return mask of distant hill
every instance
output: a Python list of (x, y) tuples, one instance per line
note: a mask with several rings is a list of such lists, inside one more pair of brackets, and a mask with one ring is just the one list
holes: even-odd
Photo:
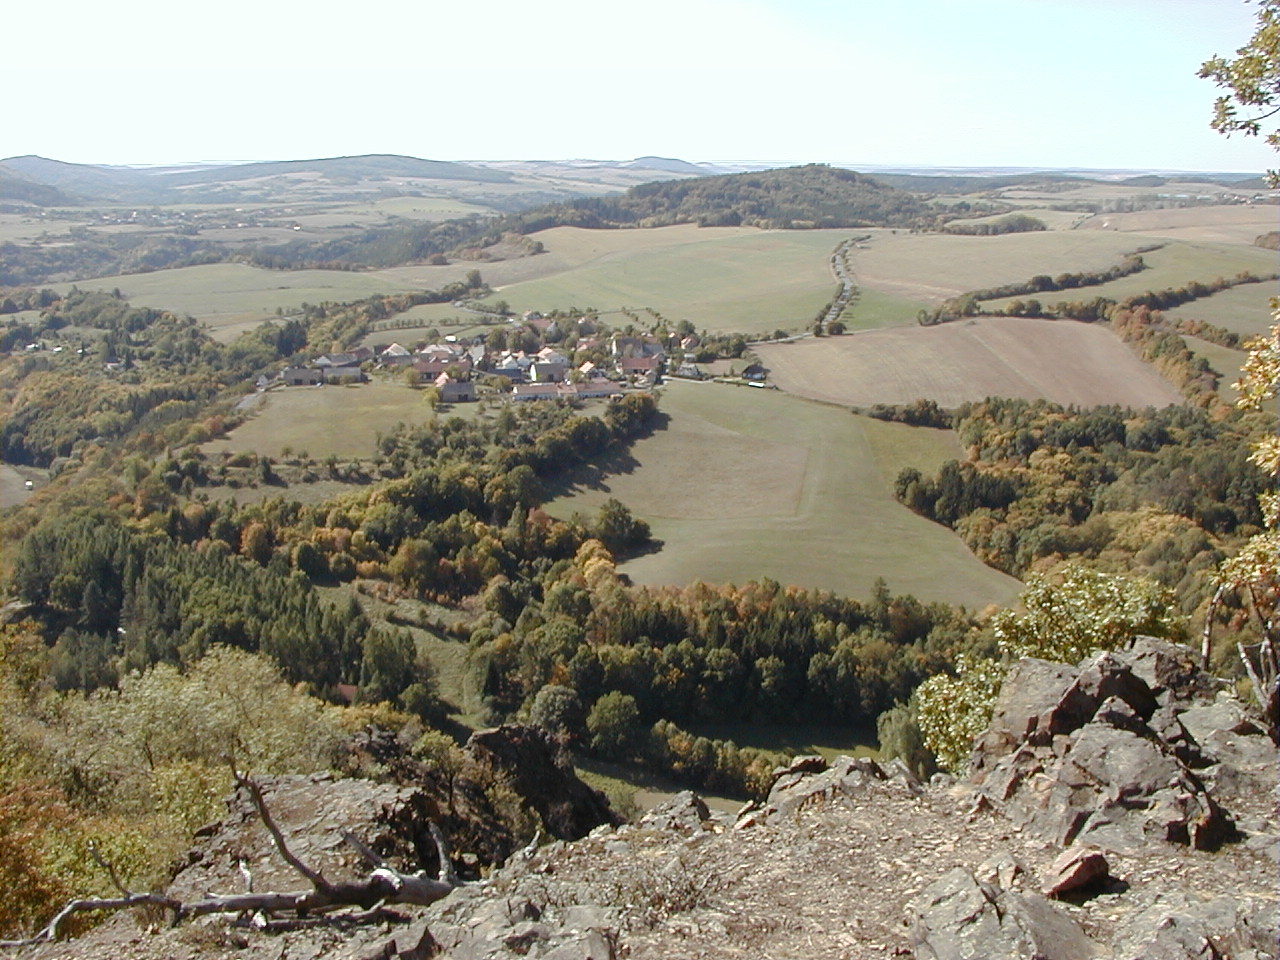
[(52, 187), (76, 199), (116, 200), (123, 201), (156, 201), (163, 198), (164, 190), (154, 182), (148, 174), (127, 168), (67, 163), (32, 155), (7, 158), (0, 162), (0, 170), (15, 173), (37, 183)]
[(661, 171), (676, 174), (686, 174), (696, 176), (706, 176), (710, 171), (705, 166), (678, 159), (649, 156), (645, 156), (620, 164), (621, 168), (640, 169)]
[(219, 165), (196, 168), (165, 168), (144, 170), (122, 167), (75, 164), (29, 155), (0, 160), (0, 171), (37, 184), (55, 188), (70, 196), (54, 202), (68, 202), (69, 197), (84, 201), (169, 202), (188, 197), (175, 191), (180, 187), (212, 186), (302, 172), (317, 173), (329, 179), (355, 181), (384, 179), (393, 177), (499, 183), (511, 182), (513, 176), (508, 172), (463, 164), (391, 155), (373, 155), (322, 159)]
[(522, 233), (559, 225), (573, 225), (585, 227), (656, 226), (685, 223), (713, 226), (752, 225), (771, 228), (882, 226), (905, 226), (934, 216), (929, 206), (906, 192), (855, 172), (817, 164), (805, 166), (637, 185), (620, 196), (572, 200), (520, 214)]
[(333, 178), (362, 179), (389, 177), (475, 181), (495, 183), (511, 181), (512, 176), (504, 171), (452, 162), (428, 160), (408, 156), (370, 155), (305, 160), (275, 161), (230, 165), (160, 174), (166, 183), (177, 185), (204, 184), (230, 182), (302, 172), (310, 172)]
[(40, 206), (50, 206), (70, 203), (69, 199), (59, 188), (38, 182), (13, 169), (0, 165), (0, 200), (22, 201)]

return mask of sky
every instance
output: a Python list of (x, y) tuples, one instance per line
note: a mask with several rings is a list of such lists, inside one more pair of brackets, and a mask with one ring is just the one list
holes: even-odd
[(584, 0), (486, 0), (473, 4), (432, 0), (232, 0), (200, 5), (161, 0), (55, 0), (8, 4), (0, 81), (4, 94), (0, 157), (32, 154), (75, 163), (136, 164), (295, 159), (388, 152), (442, 160), (673, 157), (694, 161), (820, 162), (871, 165), (1257, 171), (1276, 165), (1276, 155), (1256, 138), (1224, 138), (1208, 127), (1216, 87), (1195, 75), (1200, 63), (1214, 54), (1232, 55), (1253, 33), (1257, 5), (1238, 0), (657, 0), (629, 4)]

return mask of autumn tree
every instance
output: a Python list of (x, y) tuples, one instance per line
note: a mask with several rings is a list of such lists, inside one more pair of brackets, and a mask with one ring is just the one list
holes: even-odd
[[(1260, 136), (1263, 132), (1263, 124), (1280, 114), (1280, 0), (1259, 0), (1256, 30), (1249, 42), (1237, 50), (1234, 60), (1217, 55), (1203, 63), (1199, 72), (1200, 78), (1209, 79), (1228, 92), (1216, 98), (1211, 126), (1225, 135), (1241, 133), (1247, 136)], [(1280, 151), (1280, 127), (1266, 133), (1265, 142)], [(1268, 171), (1268, 179), (1272, 186), (1280, 185), (1280, 171)]]

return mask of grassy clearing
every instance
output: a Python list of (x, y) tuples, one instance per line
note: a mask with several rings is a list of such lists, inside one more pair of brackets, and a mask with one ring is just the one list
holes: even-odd
[[(377, 433), (389, 431), (400, 423), (415, 424), (429, 421), (435, 415), (423, 400), (423, 394), (401, 383), (387, 380), (377, 380), (363, 385), (283, 388), (270, 392), (259, 413), (224, 438), (206, 443), (202, 449), (207, 454), (253, 452), (276, 457), (287, 447), (295, 452), (304, 451), (313, 458), (322, 459), (332, 455), (342, 458), (370, 457), (374, 455)], [(453, 409), (458, 415), (477, 415), (478, 404), (464, 404)]]
[(1166, 315), (1172, 319), (1191, 319), (1207, 321), (1246, 336), (1260, 335), (1267, 331), (1272, 321), (1270, 301), (1277, 291), (1274, 281), (1255, 284), (1245, 284), (1222, 291), (1210, 297), (1195, 301), (1167, 311)]
[(1038, 398), (1085, 406), (1114, 403), (1138, 407), (1176, 403), (1181, 399), (1176, 389), (1102, 326), (1072, 322), (988, 317), (927, 327), (918, 326), (865, 332), (850, 336), (817, 338), (785, 344), (760, 344), (753, 348), (770, 371), (771, 380), (786, 392), (826, 402), (863, 407), (879, 403), (908, 403), (924, 397), (947, 407), (991, 396)]
[[(561, 267), (552, 274), (504, 285), (494, 298), (508, 301), (515, 310), (581, 307), (615, 310), (624, 306), (653, 308), (672, 320), (688, 319), (701, 329), (755, 332), (808, 325), (819, 308), (831, 299), (837, 287), (828, 263), (832, 248), (855, 230), (763, 231), (745, 228), (700, 228), (680, 226), (649, 230), (587, 231), (563, 227), (537, 234), (550, 252), (528, 260)], [(487, 266), (481, 272), (492, 282)]]
[[(209, 325), (214, 338), (226, 342), (274, 315), (277, 308), (289, 310), (304, 302), (351, 301), (379, 293), (403, 292), (412, 289), (411, 285), (394, 282), (378, 274), (323, 270), (271, 271), (240, 264), (222, 263), (83, 281), (77, 285), (83, 289), (118, 289), (136, 306), (145, 306), (193, 316)], [(55, 289), (65, 293), (73, 284), (56, 284)]]
[[(683, 585), (695, 580), (739, 583), (764, 577), (859, 597), (868, 595), (877, 577), (883, 576), (892, 590), (928, 599), (979, 606), (1010, 601), (1020, 588), (1017, 581), (982, 565), (949, 530), (915, 516), (892, 498), (892, 481), (909, 456), (906, 451), (881, 463), (874, 452), (886, 442), (883, 436), (869, 440), (867, 420), (834, 407), (810, 403), (780, 393), (706, 383), (673, 383), (663, 391), (662, 408), (671, 418), (666, 428), (634, 444), (629, 454), (598, 472), (580, 474), (548, 508), (555, 516), (594, 512), (607, 497), (616, 497), (649, 522), (663, 549), (628, 561), (620, 568), (637, 583)], [(920, 431), (922, 469), (955, 454), (955, 437), (941, 431)], [(883, 431), (885, 424), (871, 426), (872, 435)]]
[(921, 234), (876, 230), (867, 246), (854, 251), (850, 259), (857, 284), (865, 290), (877, 291), (904, 299), (935, 303), (967, 291), (1026, 279), (1035, 275), (1106, 268), (1143, 242), (1132, 236), (1105, 232), (1051, 231), (981, 237)]
[[(1099, 296), (1117, 301), (1149, 291), (1177, 287), (1193, 280), (1210, 281), (1218, 277), (1229, 277), (1245, 270), (1260, 275), (1276, 271), (1276, 252), (1256, 247), (1219, 243), (1172, 241), (1160, 249), (1142, 254), (1149, 268), (1106, 284), (1072, 290), (1042, 293), (1037, 297), (1043, 305), (1050, 306), (1061, 301), (1087, 300)], [(1028, 299), (1024, 297), (990, 301), (985, 305), (994, 310), (1002, 309), (1013, 299)], [(1054, 274), (1066, 271), (1076, 271), (1083, 268), (1063, 266), (1059, 269), (1043, 272)], [(1137, 239), (1130, 235), (1097, 234), (1101, 236), (1119, 236), (1132, 242)], [(1267, 285), (1250, 285), (1263, 290)], [(1031, 273), (1018, 279), (1028, 279)], [(1081, 231), (1080, 236), (1090, 235)]]

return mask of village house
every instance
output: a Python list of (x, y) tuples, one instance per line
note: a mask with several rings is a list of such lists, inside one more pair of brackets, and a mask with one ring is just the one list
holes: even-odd
[(474, 402), (477, 398), (475, 382), (455, 380), (446, 373), (441, 373), (435, 380), (435, 386), (440, 390), (440, 400), (445, 403), (464, 402)]
[(388, 367), (402, 366), (411, 363), (413, 359), (413, 355), (408, 349), (397, 343), (392, 343), (382, 351), (378, 358), (382, 365)]
[(323, 383), (325, 379), (324, 371), (318, 368), (313, 368), (295, 366), (284, 368), (278, 377), (285, 386), (313, 386)]

